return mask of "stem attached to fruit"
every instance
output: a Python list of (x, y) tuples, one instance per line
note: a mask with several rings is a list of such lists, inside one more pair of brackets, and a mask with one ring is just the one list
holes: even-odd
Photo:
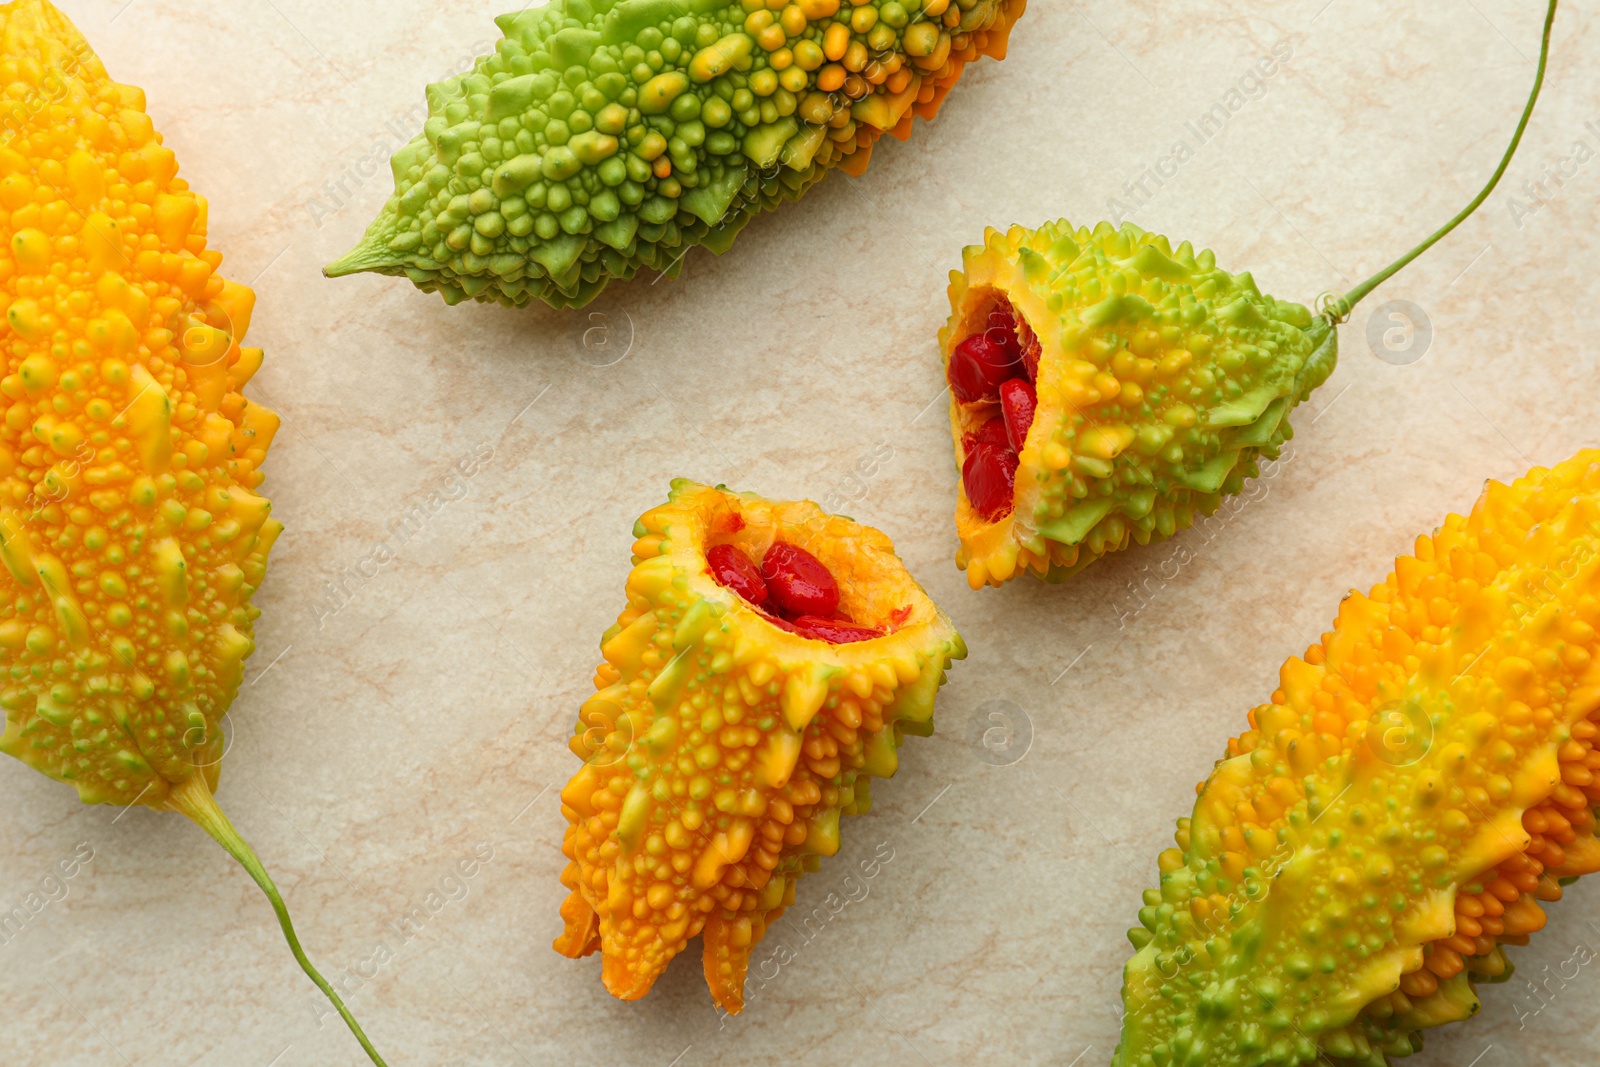
[(1482, 191), (1458, 214), (1428, 238), (1393, 263), (1333, 302), (1325, 312), (1335, 323), (1346, 320), (1356, 305), (1374, 289), (1426, 251), (1474, 213), (1494, 190), (1515, 154), (1539, 96), (1545, 76), (1552, 28), (1559, 0), (1550, 0), (1544, 28), (1534, 85), (1513, 137), (1498, 167)]
[(186, 816), (216, 841), (240, 863), (269, 899), (291, 950), (302, 969), (329, 999), (370, 1058), (379, 1067), (387, 1067), (333, 988), (308, 960), (294, 931), (287, 908), (278, 890), (251, 847), (239, 834), (219, 807), (206, 784), (203, 772), (197, 770), (186, 782), (173, 788), (165, 801), (165, 807)]

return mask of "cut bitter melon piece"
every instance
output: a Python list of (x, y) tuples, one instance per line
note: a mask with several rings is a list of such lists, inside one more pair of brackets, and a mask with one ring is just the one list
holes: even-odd
[[(840, 848), (840, 817), (868, 810), (870, 777), (893, 775), (903, 734), (931, 734), (935, 695), (951, 663), (967, 651), (954, 628), (906, 571), (885, 534), (804, 502), (782, 503), (680, 480), (673, 483), (669, 501), (639, 519), (625, 610), (603, 637), (595, 693), (581, 708), (571, 747), (586, 762), (560, 794), (566, 818), (564, 932), (554, 947), (572, 958), (602, 952), (602, 978), (609, 992), (626, 1001), (641, 997), (692, 937), (702, 937), (704, 974), (716, 1003), (738, 1013), (751, 950), (794, 899), (797, 879)], [(720, 583), (706, 554), (727, 544), (749, 559), (763, 559), (775, 543), (801, 548), (838, 579), (838, 613), (883, 635), (836, 644), (778, 626), (740, 593)], [(754, 580), (744, 588), (761, 600)]]
[(1537, 469), (1510, 485), (1490, 482), (1469, 516), (1451, 515), (1369, 593), (1345, 598), (1331, 632), (1281, 669), (1279, 690), (1249, 714), (1251, 730), (1234, 739), (1199, 793), (1192, 816), (1178, 822), (1177, 847), (1159, 856), (1160, 887), (1146, 891), (1124, 984), (1125, 1021), (1116, 1067), (1253, 1067), (1330, 1061), (1376, 1067), (1421, 1048), (1421, 1030), (1470, 1017), (1480, 1008), (1473, 982), (1498, 980), (1510, 972), (1501, 946), (1522, 944), (1546, 923), (1541, 903), (1560, 899), (1564, 882), (1600, 870), (1595, 814), (1600, 782), (1600, 451), (1588, 450), (1551, 469)]
[(1011, 30), (1027, 0), (803, 0), (777, 5), (737, 0), (555, 0), (496, 19), (505, 38), (467, 74), (428, 87), (429, 116), (422, 134), (392, 158), (396, 192), (356, 248), (326, 270), (331, 277), (365, 271), (401, 276), (455, 304), (467, 298), (521, 306), (536, 298), (556, 307), (584, 305), (614, 279), (629, 279), (643, 267), (676, 277), (689, 246), (703, 245), (722, 253), (754, 215), (797, 198), (836, 167), (854, 176), (864, 172), (876, 141), (886, 132), (906, 140), (914, 117), (932, 118), (968, 63), (985, 54), (1002, 60)]
[(1337, 361), (1337, 328), (1363, 298), (1467, 219), (1497, 186), (1520, 142), (1544, 81), (1556, 0), (1549, 0), (1536, 78), (1515, 133), (1490, 181), (1466, 207), (1419, 245), (1342, 296), (1326, 294), (1321, 315), (1261, 293), (1249, 273), (1231, 274), (1216, 267), (1214, 255), (1125, 224), (1077, 228), (1064, 220), (1035, 229), (987, 230), (983, 245), (965, 249), (963, 269), (950, 275), (951, 318), (938, 336), (951, 393), (951, 424), (962, 487), (955, 521), (960, 542), (957, 559), (975, 590), (1030, 571), (1057, 581), (1108, 553), (1166, 538), (1211, 513), (1290, 438), (1289, 412), (1330, 376)]
[[(956, 520), (962, 544), (958, 558), (973, 588), (1001, 583), (1028, 569), (1055, 579), (1074, 572), (1105, 553), (1167, 537), (1217, 508), (1223, 494), (1238, 492), (1262, 456), (1273, 458), (1291, 433), (1287, 413), (1328, 377), (1336, 359), (1336, 334), (1306, 308), (1261, 294), (1249, 274), (1232, 275), (1216, 267), (1213, 255), (1127, 225), (1076, 229), (1064, 220), (1035, 230), (987, 231), (984, 245), (965, 249), (963, 271), (951, 273), (952, 318), (939, 336), (952, 391), (950, 414), (957, 461), (964, 474)], [(1022, 431), (1021, 448), (1005, 445), (1007, 418), (1012, 436)], [(1015, 473), (1002, 481), (1002, 463)]]

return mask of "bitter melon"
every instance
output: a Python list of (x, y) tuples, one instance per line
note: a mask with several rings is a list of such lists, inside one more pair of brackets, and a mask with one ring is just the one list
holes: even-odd
[(1516, 151), (1543, 84), (1556, 1), (1550, 0), (1535, 83), (1508, 149), (1487, 185), (1467, 207), (1413, 250), (1342, 297), (1328, 296), (1323, 314), (1262, 294), (1249, 273), (1231, 274), (1217, 267), (1214, 255), (1125, 224), (1077, 228), (1065, 220), (1030, 229), (987, 230), (983, 245), (967, 248), (949, 287), (951, 317), (938, 336), (951, 393), (950, 415), (961, 488), (956, 516), (958, 560), (974, 590), (1031, 571), (1052, 580), (1064, 579), (1109, 552), (1164, 539), (1217, 509), (1224, 495), (1239, 492), (1262, 456), (1274, 458), (1292, 433), (1288, 414), (1330, 376), (1337, 361), (1337, 327), (1365, 296), (1468, 218), (1494, 189)]
[(76, 28), (46, 0), (16, 0), (0, 9), (0, 233), (4, 422), (0, 430), (0, 555), (13, 588), (0, 605), (0, 703), (6, 719), (0, 750), (75, 788), (83, 802), (181, 811), (235, 855), (270, 898), (297, 959), (333, 1001), (376, 1062), (381, 1062), (331, 989), (303, 956), (276, 888), (213, 800), (225, 746), (222, 723), (254, 646), (252, 596), (264, 577), (269, 552), (282, 527), (257, 489), (278, 416), (240, 392), (263, 362), (260, 349), (242, 347), (255, 294), (218, 274), (222, 256), (206, 247), (207, 205), (177, 174), (177, 161), (152, 126), (141, 90), (114, 82)]
[(1376, 1067), (1421, 1048), (1421, 1030), (1471, 1017), (1481, 1007), (1473, 982), (1503, 980), (1511, 969), (1501, 946), (1522, 944), (1546, 922), (1540, 903), (1559, 899), (1565, 882), (1600, 869), (1594, 809), (1600, 804), (1600, 637), (1600, 450), (1587, 450), (1550, 469), (1537, 469), (1510, 485), (1490, 482), (1469, 516), (1451, 515), (1368, 594), (1345, 598), (1331, 632), (1281, 669), (1279, 690), (1249, 714), (1251, 730), (1231, 741), (1160, 863), (1160, 887), (1146, 892), (1124, 985), (1125, 1021), (1116, 1067), (1247, 1067), (1330, 1061)]
[(644, 267), (675, 278), (691, 245), (724, 252), (754, 215), (797, 198), (836, 167), (859, 176), (884, 132), (907, 139), (915, 115), (931, 119), (967, 64), (984, 54), (1003, 59), (1011, 26), (1024, 13), (1024, 0), (555, 0), (496, 19), (505, 38), (466, 75), (428, 87), (429, 118), (422, 133), (391, 160), (397, 190), (356, 248), (325, 271), (333, 277), (364, 271), (401, 276), (454, 304), (469, 298), (520, 306), (536, 298), (556, 307), (584, 305), (614, 279), (628, 279)]
[[(581, 708), (571, 747), (586, 762), (560, 794), (566, 818), (564, 932), (554, 947), (573, 958), (601, 950), (603, 982), (620, 999), (639, 999), (693, 936), (702, 936), (704, 973), (715, 1001), (730, 1013), (742, 1010), (749, 953), (795, 897), (797, 879), (840, 848), (840, 816), (868, 810), (870, 776), (893, 775), (903, 734), (931, 734), (935, 695), (951, 662), (966, 655), (960, 635), (904, 569), (886, 535), (806, 503), (781, 503), (679, 480), (666, 503), (638, 520), (627, 606), (603, 639), (595, 693)], [(850, 622), (779, 625), (760, 609), (762, 577), (707, 558), (726, 545), (744, 560), (763, 559), (776, 598), (806, 612), (834, 605)], [(797, 549), (837, 579), (833, 594), (784, 585)]]
[[(1249, 275), (1233, 276), (1217, 268), (1213, 256), (1125, 224), (1119, 230), (1104, 222), (1091, 232), (1063, 221), (1033, 230), (989, 231), (983, 246), (966, 250), (964, 271), (953, 275), (950, 293), (955, 313), (940, 337), (952, 386), (951, 420), (963, 485), (957, 512), (961, 563), (973, 588), (998, 584), (1028, 569), (1059, 579), (1108, 552), (1169, 536), (1217, 508), (1222, 494), (1239, 492), (1261, 455), (1274, 456), (1290, 432), (1287, 413), (1328, 377), (1336, 359), (1336, 334), (1306, 308), (1261, 295)], [(1021, 449), (1010, 446), (1006, 418), (1021, 431)], [(1001, 398), (1013, 382), (1030, 392)], [(992, 422), (993, 442), (980, 436)]]

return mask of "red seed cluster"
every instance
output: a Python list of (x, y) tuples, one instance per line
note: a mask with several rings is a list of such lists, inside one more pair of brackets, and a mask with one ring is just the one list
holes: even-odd
[(776, 541), (765, 553), (759, 568), (736, 546), (729, 544), (716, 545), (706, 552), (709, 570), (717, 583), (735, 592), (757, 609), (768, 608), (762, 613), (775, 626), (792, 634), (833, 644), (847, 644), (885, 636), (882, 630), (855, 624), (852, 620), (838, 615), (840, 593), (837, 581), (827, 567), (812, 554), (788, 542)]
[(952, 391), (960, 402), (970, 404), (999, 402), (1001, 413), (992, 417), (968, 440), (963, 470), (964, 489), (972, 506), (987, 521), (996, 521), (1012, 511), (1016, 473), (1020, 454), (1033, 420), (1037, 399), (1033, 383), (1037, 370), (1037, 346), (1028, 342), (1026, 324), (1020, 325), (1009, 302), (1003, 300), (988, 313), (984, 332), (972, 334), (956, 345), (949, 362), (948, 376)]

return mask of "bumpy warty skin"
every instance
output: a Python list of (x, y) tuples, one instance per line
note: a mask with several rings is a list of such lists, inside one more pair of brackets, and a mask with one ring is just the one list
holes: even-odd
[[(1020, 455), (1013, 511), (994, 523), (984, 520), (961, 492), (956, 517), (961, 543), (957, 558), (974, 590), (1030, 571), (1053, 580), (1066, 577), (1109, 552), (1164, 539), (1216, 510), (1224, 495), (1239, 492), (1262, 456), (1274, 458), (1292, 433), (1287, 414), (1333, 372), (1337, 340), (1326, 319), (1261, 293), (1248, 273), (1234, 275), (1217, 268), (1214, 255), (1128, 225), (1078, 228), (1063, 220), (1034, 229), (987, 230), (983, 244), (964, 249), (963, 269), (950, 274), (951, 318), (938, 337), (947, 369), (954, 346), (986, 325), (987, 311), (1003, 298), (1009, 302), (1038, 360), (1038, 408)], [(958, 471), (965, 459), (967, 437), (999, 410), (994, 402), (963, 403), (952, 394), (950, 413)]]
[(239, 393), (261, 362), (261, 351), (241, 347), (255, 296), (217, 273), (222, 256), (206, 247), (206, 202), (177, 177), (177, 161), (151, 125), (140, 89), (115, 83), (69, 21), (43, 0), (17, 0), (0, 11), (0, 183), (0, 279), (3, 424), (0, 428), (0, 550), (8, 589), (0, 604), (0, 703), (7, 717), (0, 750), (76, 787), (84, 802), (160, 805), (171, 787), (202, 769), (213, 788), (224, 743), (220, 722), (238, 688), (257, 610), (249, 604), (280, 526), (255, 490), (278, 417)]
[(915, 115), (931, 119), (967, 64), (984, 54), (1003, 59), (1011, 25), (1023, 14), (1025, 0), (556, 0), (497, 19), (505, 38), (466, 75), (427, 87), (430, 116), (421, 135), (392, 159), (396, 192), (356, 249), (327, 270), (334, 276), (364, 271), (403, 276), (454, 304), (468, 298), (521, 306), (536, 298), (558, 307), (584, 305), (609, 283), (648, 268), (675, 277), (690, 245), (725, 251), (752, 216), (798, 197), (835, 167), (859, 175), (884, 132), (907, 138)]
[(1469, 516), (1452, 515), (1377, 587), (1343, 600), (1332, 632), (1282, 668), (1279, 689), (1250, 715), (1250, 731), (1231, 741), (1161, 862), (1160, 888), (1147, 891), (1125, 977), (1125, 1023), (1117, 1067), (1186, 1067), (1338, 1062), (1375, 1067), (1421, 1048), (1421, 1030), (1472, 1016), (1480, 1006), (1473, 983), (1504, 978), (1511, 968), (1500, 946), (1523, 943), (1546, 922), (1540, 903), (1559, 899), (1564, 882), (1600, 869), (1593, 808), (1600, 802), (1600, 665), (1600, 451), (1590, 450), (1510, 484), (1490, 483)]
[[(567, 928), (554, 947), (572, 958), (601, 950), (604, 985), (621, 999), (639, 999), (692, 937), (703, 937), (705, 975), (714, 1000), (729, 1012), (741, 1011), (748, 958), (766, 930), (794, 901), (797, 879), (840, 848), (840, 816), (868, 810), (870, 777), (893, 775), (902, 734), (931, 734), (935, 695), (952, 660), (966, 656), (960, 636), (904, 569), (886, 535), (805, 502), (787, 504), (678, 480), (667, 503), (644, 514), (635, 529), (634, 566), (627, 583), (628, 605), (604, 637), (595, 694), (582, 706), (571, 747), (586, 762), (560, 794), (567, 820), (565, 885), (572, 891), (561, 910)], [(711, 577), (704, 554), (712, 544), (734, 544), (756, 559), (778, 538), (815, 554), (837, 576), (849, 618), (888, 631), (882, 638), (833, 646), (779, 630)]]

